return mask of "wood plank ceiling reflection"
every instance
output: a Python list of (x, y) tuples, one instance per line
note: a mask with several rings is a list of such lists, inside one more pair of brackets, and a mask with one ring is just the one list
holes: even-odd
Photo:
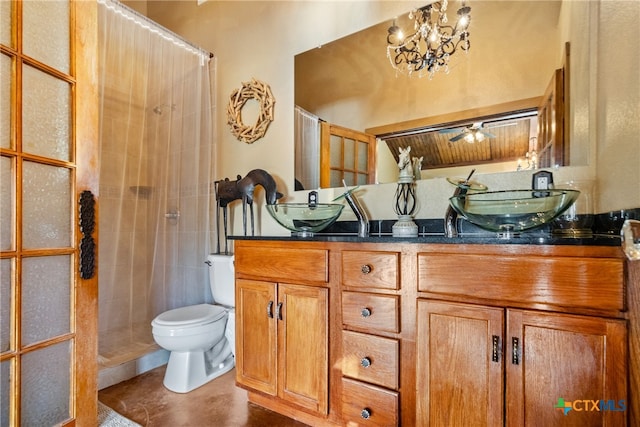
[(413, 135), (384, 138), (393, 155), (398, 162), (399, 149), (411, 146), (411, 157), (423, 157), (422, 169), (432, 169), (445, 167), (515, 161), (519, 158), (524, 158), (525, 154), (529, 149), (531, 120), (514, 120), (512, 125), (496, 127), (484, 129), (492, 134), (496, 138), (485, 138), (483, 142), (467, 143), (464, 138), (454, 142), (449, 141), (458, 133), (442, 133), (435, 131)]

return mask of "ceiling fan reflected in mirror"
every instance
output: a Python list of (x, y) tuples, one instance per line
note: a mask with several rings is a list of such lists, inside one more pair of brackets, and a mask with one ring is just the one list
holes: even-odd
[(495, 138), (494, 134), (490, 133), (487, 129), (515, 125), (515, 122), (495, 124), (493, 125), (486, 125), (482, 122), (476, 122), (471, 125), (457, 128), (445, 129), (439, 131), (439, 133), (457, 133), (457, 135), (449, 139), (449, 142), (454, 142), (463, 139), (468, 143), (472, 143), (484, 141), (487, 138)]

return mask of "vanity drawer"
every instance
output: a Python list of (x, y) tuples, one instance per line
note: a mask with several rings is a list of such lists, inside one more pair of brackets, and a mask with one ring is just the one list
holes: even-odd
[(345, 376), (394, 389), (398, 389), (399, 369), (399, 345), (398, 340), (349, 331), (342, 331), (343, 345), (342, 372)]
[(328, 251), (324, 249), (294, 248), (254, 246), (237, 250), (235, 256), (235, 270), (243, 275), (276, 281), (299, 282), (317, 282), (328, 283)]
[(394, 252), (356, 251), (342, 251), (342, 284), (345, 286), (389, 289), (395, 290), (399, 289), (400, 278), (399, 275), (399, 254)]
[(398, 425), (398, 393), (393, 391), (386, 390), (376, 386), (363, 383), (345, 378), (342, 381), (343, 388), (342, 397), (342, 420), (346, 425), (371, 426), (394, 426)]
[(440, 254), (418, 254), (418, 291), (440, 294), (468, 296), (492, 300), (512, 301), (529, 304), (549, 304), (567, 307), (623, 311), (625, 307), (624, 274), (624, 260), (615, 258), (593, 258), (558, 256), (491, 256), (464, 254), (444, 253)]
[(399, 332), (399, 296), (391, 295), (381, 295), (356, 292), (342, 291), (342, 303), (343, 325), (348, 326), (376, 331), (395, 332)]

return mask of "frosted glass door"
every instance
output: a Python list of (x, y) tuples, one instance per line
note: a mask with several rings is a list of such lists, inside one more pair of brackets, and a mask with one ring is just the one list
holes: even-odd
[(328, 188), (341, 187), (343, 182), (348, 186), (370, 184), (375, 182), (375, 169), (376, 137), (372, 135), (328, 123), (321, 122), (321, 145), (320, 188)]
[[(0, 92), (0, 179), (0, 378), (0, 426), (18, 426), (90, 425), (95, 422), (96, 391), (93, 379), (83, 374), (87, 366), (92, 366), (91, 337), (84, 329), (92, 330), (96, 316), (86, 286), (98, 284), (80, 280), (77, 270), (78, 258), (77, 193), (80, 189), (79, 170), (83, 171), (83, 180), (96, 179), (97, 171), (93, 174), (76, 164), (76, 158), (87, 158), (87, 151), (78, 141), (95, 123), (85, 117), (91, 110), (90, 96), (86, 96), (84, 57), (93, 58), (97, 52), (85, 50), (95, 30), (96, 20), (91, 11), (98, 12), (95, 2), (65, 0), (47, 1), (6, 1), (0, 1)], [(78, 57), (72, 62), (71, 51)]]

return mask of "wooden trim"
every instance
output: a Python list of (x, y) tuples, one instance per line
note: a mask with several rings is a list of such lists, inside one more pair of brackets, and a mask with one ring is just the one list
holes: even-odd
[(444, 114), (416, 119), (365, 129), (365, 132), (379, 137), (385, 135), (432, 126), (453, 124), (459, 122), (474, 119), (482, 120), (493, 116), (500, 115), (510, 112), (529, 110), (535, 110), (543, 97), (533, 97), (525, 99), (483, 107), (474, 108), (468, 110)]
[(629, 426), (635, 426), (640, 425), (640, 397), (635, 393), (640, 393), (640, 261), (627, 261), (628, 270), (626, 278), (627, 288), (628, 345), (629, 363), (628, 384), (630, 392), (628, 402), (627, 400), (629, 415)]
[[(76, 80), (73, 96), (73, 140), (76, 148), (72, 153), (72, 158), (76, 163), (76, 204), (81, 193), (86, 190), (92, 192), (96, 200), (94, 238), (96, 248), (98, 247), (99, 201), (99, 99), (98, 68), (95, 59), (98, 48), (98, 9), (97, 2), (73, 0), (71, 15), (73, 28), (72, 57), (72, 72)], [(73, 361), (75, 372), (73, 376), (73, 405), (77, 425), (93, 425), (97, 419), (98, 357), (98, 256), (96, 252), (94, 276), (89, 279), (81, 279), (76, 261), (73, 325), (76, 335)], [(82, 233), (75, 229), (75, 244), (78, 249)], [(79, 209), (75, 208), (76, 216)], [(79, 222), (76, 217), (76, 227)]]
[(308, 425), (317, 427), (334, 426), (338, 426), (342, 424), (335, 423), (329, 418), (322, 418), (316, 415), (308, 413), (304, 410), (297, 407), (294, 407), (279, 399), (253, 391), (248, 391), (248, 400), (253, 403)]
[(570, 83), (571, 69), (570, 65), (571, 61), (570, 54), (571, 56), (570, 42), (566, 42), (565, 45), (564, 59), (562, 68), (564, 72), (563, 75), (563, 152), (563, 165), (568, 167), (571, 163), (570, 154), (570, 149), (571, 121), (571, 100)]
[(539, 167), (552, 167), (556, 165), (564, 165), (564, 69), (556, 69), (553, 75), (538, 108), (538, 130), (537, 147), (538, 163)]
[(330, 124), (326, 122), (321, 122), (321, 126), (320, 131), (321, 131), (320, 146), (320, 188), (326, 188), (330, 187), (330, 142), (331, 138), (330, 131)]

